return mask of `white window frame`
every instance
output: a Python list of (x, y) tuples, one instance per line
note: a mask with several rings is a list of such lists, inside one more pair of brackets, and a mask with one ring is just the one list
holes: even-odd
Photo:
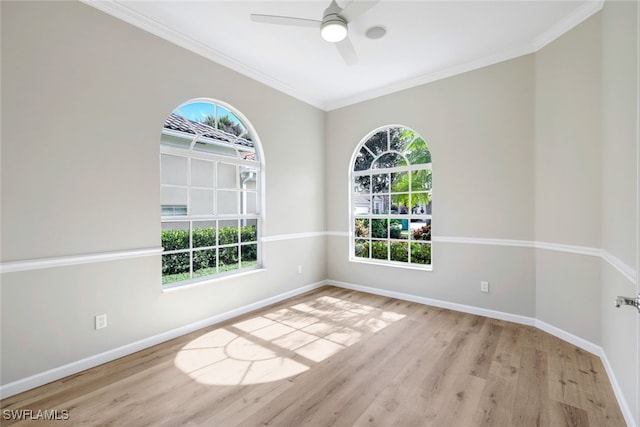
[[(184, 249), (170, 250), (163, 251), (162, 256), (183, 253), (189, 255), (189, 279), (171, 282), (162, 285), (163, 290), (170, 289), (241, 274), (263, 268), (261, 238), (263, 234), (264, 216), (264, 158), (260, 142), (256, 133), (249, 121), (233, 107), (219, 100), (199, 98), (186, 102), (176, 109), (195, 102), (205, 102), (215, 105), (214, 109), (217, 113), (217, 106), (221, 106), (236, 116), (247, 130), (254, 148), (242, 147), (242, 151), (254, 151), (256, 160), (242, 159), (236, 149), (236, 157), (195, 150), (196, 143), (205, 140), (209, 143), (233, 147), (233, 144), (220, 142), (190, 134), (181, 134), (174, 130), (163, 128), (163, 134), (175, 137), (192, 138), (191, 144), (183, 147), (160, 143), (160, 160), (162, 164), (162, 156), (172, 156), (186, 159), (187, 164), (186, 177), (186, 185), (174, 185), (160, 182), (160, 188), (180, 188), (186, 191), (187, 215), (160, 215), (161, 229), (163, 224), (180, 223), (189, 228), (189, 247)], [(196, 214), (192, 213), (191, 190), (200, 188), (191, 184), (192, 160), (202, 160), (213, 163), (212, 187), (202, 188), (213, 193), (213, 211), (209, 214)], [(216, 273), (194, 278), (193, 253), (217, 248), (216, 261)], [(217, 238), (214, 245), (209, 246), (193, 247), (193, 228), (199, 222), (211, 222), (215, 224)], [(220, 250), (235, 246), (238, 250), (238, 269), (220, 273)], [(234, 187), (219, 187), (217, 168), (222, 163), (233, 165), (237, 168)], [(220, 190), (236, 192), (236, 214), (219, 213), (218, 195)], [(238, 233), (236, 243), (223, 244), (219, 240), (220, 223), (228, 223), (236, 221)], [(242, 267), (242, 246), (256, 245), (257, 257), (256, 264), (249, 267)], [(242, 167), (249, 167), (255, 171), (255, 189), (246, 189), (240, 177)], [(241, 239), (243, 226), (249, 220), (256, 224), (256, 239), (244, 243)], [(248, 194), (255, 195), (255, 213), (242, 212)], [(219, 119), (216, 112), (216, 124)]]
[[(432, 225), (432, 213), (413, 213), (410, 205), (407, 213), (374, 213), (373, 204), (373, 197), (377, 195), (389, 197), (389, 206), (392, 194), (408, 194), (409, 200), (412, 194), (418, 192), (410, 188), (400, 193), (393, 193), (390, 187), (388, 192), (375, 193), (371, 185), (368, 193), (357, 192), (355, 178), (369, 175), (371, 183), (373, 175), (407, 172), (411, 178), (411, 172), (422, 170), (432, 170), (432, 162), (420, 164), (410, 164), (405, 154), (390, 149), (390, 141), (387, 133), (387, 150), (377, 155), (365, 145), (372, 137), (381, 132), (396, 128), (406, 129), (412, 131), (426, 142), (424, 138), (412, 128), (402, 125), (387, 125), (376, 129), (363, 138), (354, 150), (349, 167), (349, 258), (351, 262), (365, 263), (429, 271), (433, 271), (433, 249), (432, 240), (425, 241), (413, 239), (410, 225), (412, 220), (417, 221), (425, 220)], [(407, 166), (403, 166), (388, 168), (373, 168), (379, 158), (390, 153), (400, 155), (406, 160)], [(430, 248), (430, 264), (412, 262), (412, 243), (428, 244)], [(409, 222), (408, 238), (391, 238), (390, 220), (405, 220)], [(391, 247), (393, 242), (407, 242), (408, 261), (397, 261), (391, 260)], [(378, 219), (387, 220), (387, 238), (374, 238), (371, 231), (373, 220)], [(363, 147), (374, 157), (368, 169), (356, 171), (356, 160)], [(377, 241), (387, 242), (387, 259), (373, 258), (373, 244)], [(356, 236), (356, 219), (364, 219), (368, 220), (369, 233), (367, 237)], [(356, 256), (356, 240), (369, 242), (368, 257)], [(366, 213), (361, 212), (362, 208), (357, 205), (358, 198), (367, 194), (371, 199), (371, 205)], [(419, 193), (429, 193), (429, 200), (432, 201), (433, 187)]]

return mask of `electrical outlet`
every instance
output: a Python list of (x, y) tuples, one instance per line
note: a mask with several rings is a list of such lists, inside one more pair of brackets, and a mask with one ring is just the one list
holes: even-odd
[(108, 327), (107, 326), (107, 315), (105, 314), (95, 315), (95, 328), (96, 330), (100, 329)]
[(302, 274), (302, 266), (300, 265), (299, 264), (297, 268), (298, 274)]
[(487, 281), (481, 281), (480, 284), (480, 288), (481, 292), (489, 292), (489, 282)]

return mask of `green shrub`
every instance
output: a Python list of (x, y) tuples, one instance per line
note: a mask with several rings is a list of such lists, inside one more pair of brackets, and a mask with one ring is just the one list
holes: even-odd
[(411, 245), (411, 262), (419, 264), (431, 264), (431, 244), (426, 244), (422, 243), (412, 242)]
[(408, 262), (408, 246), (406, 242), (391, 242), (390, 251), (390, 260), (395, 261)]
[(401, 238), (402, 230), (402, 220), (395, 219), (391, 219), (393, 220), (390, 220), (390, 238), (395, 239), (399, 239)]
[(162, 230), (162, 234), (161, 243), (165, 251), (170, 251), (174, 250), (187, 249), (189, 248), (189, 230), (188, 229), (184, 230)]
[(371, 222), (371, 236), (374, 238), (387, 238), (387, 219), (373, 219)]
[(369, 258), (370, 248), (369, 241), (367, 240), (356, 240), (355, 245), (355, 255), (356, 257), (365, 258)]
[(388, 247), (386, 242), (382, 241), (372, 241), (371, 248), (372, 246), (372, 258), (376, 259), (387, 260), (388, 258)]
[[(162, 265), (163, 283), (189, 279), (190, 261), (188, 251), (172, 254), (166, 254), (162, 256)], [(193, 251), (193, 270), (195, 276), (210, 274), (215, 273), (217, 249)], [(161, 240), (164, 251), (185, 250), (190, 249), (189, 240), (189, 229), (179, 230), (162, 230)], [(194, 229), (192, 237), (194, 248), (216, 246), (216, 231), (214, 227)], [(219, 248), (219, 267), (238, 264), (238, 246)], [(238, 244), (238, 227), (224, 227), (217, 230), (219, 245)], [(243, 263), (249, 263), (257, 260), (257, 244), (241, 245)], [(257, 242), (257, 230), (255, 225), (242, 227), (240, 231), (242, 242)]]
[(367, 219), (356, 219), (355, 222), (355, 236), (358, 237), (369, 237), (369, 220)]

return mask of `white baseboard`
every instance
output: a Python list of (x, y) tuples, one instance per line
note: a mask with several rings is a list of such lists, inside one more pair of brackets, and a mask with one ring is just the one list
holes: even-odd
[(318, 288), (325, 285), (325, 281), (320, 281), (241, 307), (177, 328), (128, 344), (46, 371), (0, 386), (0, 400), (80, 372), (105, 363), (198, 330), (261, 308)]
[(626, 422), (627, 427), (638, 427), (638, 425), (634, 419), (634, 416), (630, 409), (626, 400), (623, 394), (613, 370), (607, 357), (602, 348), (601, 349), (601, 354), (599, 355), (606, 371), (612, 386), (615, 395)]
[(334, 286), (392, 298), (424, 304), (487, 317), (535, 327), (574, 345), (599, 357), (603, 364), (628, 427), (638, 427), (631, 411), (617, 380), (614, 372), (602, 347), (581, 338), (554, 326), (537, 319), (530, 317), (524, 316), (471, 306), (433, 299), (377, 288), (333, 280), (327, 280), (326, 283)]
[(326, 283), (334, 286), (392, 298), (419, 303), (432, 306), (488, 317), (501, 320), (510, 321), (531, 326), (535, 326), (535, 319), (529, 317), (508, 313), (466, 305), (439, 300), (403, 293), (338, 281), (332, 280), (327, 280)]

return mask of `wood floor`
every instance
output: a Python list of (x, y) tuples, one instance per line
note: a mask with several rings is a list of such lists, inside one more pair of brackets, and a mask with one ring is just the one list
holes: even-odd
[[(2, 401), (2, 425), (179, 426), (459, 426), (570, 426), (613, 427), (626, 425), (600, 359), (535, 328), (408, 302), (326, 286), (318, 290), (168, 342)], [(67, 413), (68, 421), (6, 420), (7, 409), (36, 419), (40, 410), (57, 410), (61, 419)]]

